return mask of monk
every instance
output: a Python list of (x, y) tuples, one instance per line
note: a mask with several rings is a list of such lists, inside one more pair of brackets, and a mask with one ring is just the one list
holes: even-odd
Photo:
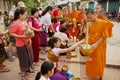
[(76, 26), (77, 22), (77, 18), (79, 13), (80, 12), (76, 10), (76, 7), (73, 3), (72, 8), (72, 12), (70, 14), (71, 17), (69, 18), (72, 20), (70, 20), (72, 24), (70, 28), (69, 27), (67, 31), (73, 38), (73, 40), (75, 40), (74, 37), (77, 37), (78, 30)]
[(67, 6), (67, 10), (68, 14), (67, 16), (69, 17), (67, 18), (69, 23), (71, 20), (71, 11), (72, 13), (71, 8), (70, 6)]
[(79, 11), (76, 10), (76, 6), (74, 5), (72, 5), (72, 9), (71, 18), (71, 22), (73, 18), (77, 19), (78, 17)]
[(70, 26), (72, 26), (68, 28), (67, 31), (69, 34), (70, 35), (72, 36), (74, 42), (75, 41), (77, 40), (78, 33), (79, 31), (77, 25), (76, 18), (73, 18)]
[(85, 12), (85, 7), (81, 7), (81, 8), (78, 15), (77, 20), (79, 23), (82, 22), (83, 18), (84, 20)]
[[(86, 11), (86, 15), (89, 22), (90, 20), (91, 24), (89, 28), (89, 43), (94, 50), (94, 51), (93, 53), (89, 55), (92, 59), (91, 61), (87, 61), (86, 64), (86, 74), (90, 79), (91, 80), (102, 80), (103, 74), (104, 74), (104, 70), (106, 63), (106, 38), (110, 37), (109, 36), (108, 34), (107, 36), (107, 29), (106, 25), (107, 27), (107, 22), (103, 20), (97, 19), (95, 15), (96, 15), (94, 11), (92, 9), (89, 9)], [(113, 33), (108, 33), (111, 34)], [(84, 40), (83, 41), (84, 43)]]
[(97, 4), (95, 8), (96, 17), (98, 15), (101, 10), (103, 10), (102, 5), (98, 4)]
[[(82, 6), (79, 12), (77, 19), (78, 24), (78, 28), (79, 32), (77, 38), (78, 39), (80, 40), (84, 38), (85, 34), (85, 28), (84, 23), (85, 25), (85, 19), (86, 17), (85, 12), (86, 8), (83, 6)], [(79, 25), (80, 23), (80, 27)]]
[(98, 18), (106, 21), (107, 23), (107, 27), (106, 25), (108, 32), (107, 33), (109, 37), (112, 37), (112, 27), (114, 26), (113, 22), (112, 22), (108, 19), (105, 11), (104, 10), (100, 10), (102, 11), (99, 11), (98, 16)]

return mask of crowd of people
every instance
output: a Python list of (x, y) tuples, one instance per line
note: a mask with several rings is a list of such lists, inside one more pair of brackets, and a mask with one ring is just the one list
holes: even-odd
[[(62, 75), (60, 74), (64, 74), (68, 71), (63, 69), (60, 71), (58, 67), (59, 63), (59, 58), (60, 54), (63, 54), (69, 52), (73, 50), (77, 47), (80, 47), (81, 45), (86, 43), (87, 37), (85, 37), (86, 29), (86, 25), (89, 26), (89, 30), (88, 42), (94, 50), (92, 54), (88, 55), (93, 59), (89, 61), (86, 61), (86, 74), (89, 78), (89, 80), (103, 80), (104, 70), (106, 63), (106, 38), (108, 38), (112, 36), (112, 28), (114, 24), (108, 19), (107, 18), (106, 13), (102, 8), (101, 4), (96, 5), (95, 10), (85, 8), (83, 5), (80, 10), (76, 10), (76, 6), (74, 3), (71, 8), (71, 6), (67, 6), (63, 8), (60, 6), (53, 8), (52, 6), (48, 6), (44, 9), (40, 8), (41, 9), (33, 8), (31, 10), (31, 14), (27, 20), (27, 13), (25, 4), (21, 1), (20, 0), (17, 4), (15, 9), (9, 13), (9, 18), (10, 22), (9, 26), (9, 30), (5, 30), (5, 31), (1, 30), (0, 33), (0, 45), (1, 45), (0, 49), (4, 51), (0, 51), (0, 55), (2, 55), (0, 58), (0, 72), (9, 72), (10, 70), (3, 63), (7, 57), (10, 61), (14, 61), (14, 58), (12, 57), (16, 52), (19, 61), (19, 65), (21, 73), (21, 79), (23, 80), (27, 80), (26, 76), (27, 72), (32, 73), (30, 72), (34, 72), (37, 70), (36, 66), (40, 66), (39, 57), (40, 53), (47, 53), (46, 61), (42, 63), (41, 70), (37, 75), (35, 80), (68, 80), (68, 78), (66, 75)], [(6, 51), (4, 47), (2, 37), (9, 33), (10, 36), (9, 41), (7, 45), (7, 49)], [(71, 40), (76, 43), (68, 47), (69, 39), (73, 39)], [(48, 50), (46, 49), (47, 46), (51, 48)], [(0, 28), (3, 27), (0, 23)], [(14, 49), (15, 47), (16, 51), (15, 53)]]

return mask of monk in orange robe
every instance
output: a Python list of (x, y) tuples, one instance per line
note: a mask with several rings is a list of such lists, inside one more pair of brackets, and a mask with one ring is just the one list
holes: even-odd
[(102, 9), (103, 11), (102, 5), (98, 4), (95, 6), (95, 13), (97, 18), (99, 13)]
[(113, 22), (112, 22), (108, 19), (105, 11), (103, 10), (101, 10), (98, 14), (97, 16), (98, 18), (106, 21), (107, 23), (107, 27), (106, 25), (107, 29), (107, 32), (108, 30), (107, 35), (109, 35), (110, 38), (112, 35), (112, 29), (114, 25)]
[[(95, 79), (99, 80), (103, 80), (102, 79), (104, 73), (104, 69), (106, 64), (106, 38), (107, 38), (109, 37), (107, 29), (107, 22), (103, 20), (97, 19), (95, 15), (96, 15), (92, 9), (88, 9), (86, 13), (87, 18), (91, 23), (90, 27), (89, 28), (89, 43), (92, 47), (94, 50), (94, 52), (93, 53), (89, 55), (92, 59), (91, 61), (87, 61), (86, 64), (86, 75), (90, 77), (91, 79), (92, 80), (97, 80)], [(109, 33), (109, 34), (113, 34), (111, 33)]]
[(83, 14), (82, 11), (80, 11), (77, 18), (77, 21), (80, 22), (82, 21), (84, 17), (83, 18)]
[(74, 5), (72, 5), (72, 9), (71, 18), (71, 22), (73, 18), (77, 19), (78, 17), (79, 11), (76, 10), (76, 6)]
[[(70, 20), (73, 25), (72, 24), (70, 28), (67, 29), (69, 30), (67, 30), (69, 34), (73, 37), (75, 37), (73, 36), (77, 37), (78, 30), (77, 27), (75, 27), (73, 26), (77, 24), (75, 24), (74, 23), (73, 19), (76, 20), (77, 20), (77, 18), (79, 13), (80, 12), (76, 10), (76, 6), (74, 5), (72, 5), (72, 12), (70, 14), (70, 19), (72, 20)], [(77, 21), (75, 22), (77, 23)]]
[(78, 15), (77, 20), (77, 22), (80, 22), (78, 23), (82, 22), (83, 18), (84, 20), (85, 14), (85, 10), (86, 8), (85, 7), (81, 7), (81, 8)]

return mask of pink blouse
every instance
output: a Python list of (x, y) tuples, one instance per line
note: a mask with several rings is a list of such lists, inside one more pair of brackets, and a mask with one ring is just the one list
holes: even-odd
[[(34, 20), (34, 24), (35, 25), (31, 26), (37, 29), (41, 28), (40, 27), (37, 19), (34, 18), (33, 22)], [(28, 22), (32, 22), (32, 18), (31, 16), (28, 20)]]
[[(18, 35), (23, 35), (24, 34), (24, 30), (28, 28), (27, 22), (26, 24), (24, 24), (17, 20), (18, 21), (14, 21), (10, 26), (10, 30), (9, 31), (10, 33), (14, 33)], [(16, 46), (19, 47), (25, 46), (23, 45), (28, 42), (30, 39), (31, 38), (19, 38), (15, 37), (16, 42)]]

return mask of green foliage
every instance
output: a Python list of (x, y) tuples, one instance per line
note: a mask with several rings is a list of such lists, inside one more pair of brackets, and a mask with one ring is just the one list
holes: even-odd
[(28, 14), (30, 15), (31, 9), (33, 7), (37, 7), (35, 8), (39, 7), (40, 4), (37, 0), (12, 0), (13, 4), (16, 4), (17, 2), (18, 1), (23, 1), (25, 3)]
[(40, 0), (41, 2), (39, 4), (38, 0), (16, 0), (12, 0), (13, 4), (16, 4), (17, 2), (18, 1), (23, 1), (25, 3), (28, 14), (29, 15), (30, 15), (31, 9), (32, 7), (36, 7), (36, 8), (40, 6), (41, 5), (42, 5), (46, 6), (50, 0)]
[(24, 4), (28, 7), (26, 8), (27, 10), (29, 15), (30, 15), (31, 9), (31, 8), (36, 7), (36, 8), (39, 7), (40, 3), (34, 0), (22, 0), (26, 3)]
[(32, 0), (23, 0), (27, 8), (26, 8), (28, 12), (28, 13), (30, 16), (31, 8), (36, 7), (36, 8), (40, 6), (39, 5), (40, 3), (36, 1)]

